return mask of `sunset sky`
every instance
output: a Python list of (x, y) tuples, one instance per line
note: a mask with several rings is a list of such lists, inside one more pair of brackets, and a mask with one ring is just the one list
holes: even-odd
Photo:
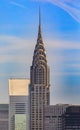
[(51, 94), (51, 104), (61, 103), (80, 104), (80, 0), (74, 0), (76, 1), (70, 0), (0, 0), (0, 103), (7, 103), (9, 99), (8, 96), (8, 79), (11, 78), (30, 78), (30, 67), (32, 63), (33, 53), (35, 46), (37, 38), (38, 32), (38, 17), (39, 5), (41, 9), (41, 15), (42, 31), (43, 39), (47, 54), (48, 63), (50, 67), (50, 72)]

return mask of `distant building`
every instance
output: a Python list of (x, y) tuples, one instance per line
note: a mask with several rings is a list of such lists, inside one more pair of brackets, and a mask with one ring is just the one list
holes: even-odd
[(10, 79), (9, 82), (9, 130), (29, 130), (29, 121), (30, 123), (29, 118), (29, 114), (30, 116), (29, 109), (29, 83), (30, 81), (26, 79)]
[(44, 130), (62, 130), (62, 115), (66, 112), (66, 108), (70, 105), (66, 104), (56, 104), (58, 105), (54, 105), (46, 106), (44, 110)]
[(0, 104), (0, 130), (9, 130), (9, 126), (8, 128), (9, 124), (9, 105), (7, 104)]
[(63, 129), (61, 130), (80, 130), (80, 106), (69, 106), (66, 110), (66, 111), (63, 117)]

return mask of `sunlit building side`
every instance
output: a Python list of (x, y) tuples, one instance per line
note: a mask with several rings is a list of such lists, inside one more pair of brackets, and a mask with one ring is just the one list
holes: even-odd
[(27, 79), (10, 79), (9, 82), (9, 130), (29, 130), (29, 121), (30, 123), (29, 118), (29, 114), (30, 116), (29, 109), (29, 82), (31, 82)]

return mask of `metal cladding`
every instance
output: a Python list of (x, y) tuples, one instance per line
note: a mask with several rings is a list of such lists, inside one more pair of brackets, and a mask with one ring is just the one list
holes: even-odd
[(40, 9), (39, 11), (39, 23), (38, 36), (37, 41), (34, 52), (33, 57), (32, 65), (30, 69), (31, 73), (30, 74), (30, 130), (44, 130), (44, 121), (43, 117), (44, 113), (44, 108), (45, 106), (50, 104), (50, 82), (49, 67), (47, 63), (46, 51), (45, 50), (44, 44), (42, 39), (41, 24), (41, 20)]

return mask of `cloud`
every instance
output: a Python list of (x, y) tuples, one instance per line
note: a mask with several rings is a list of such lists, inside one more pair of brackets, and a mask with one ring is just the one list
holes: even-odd
[(78, 22), (80, 23), (80, 0), (74, 0), (76, 1), (70, 0), (37, 0), (35, 1), (49, 2), (63, 9), (64, 10), (70, 15)]
[(1, 35), (0, 38), (0, 64), (5, 63), (11, 62), (18, 63), (25, 63), (30, 64), (31, 62), (30, 58), (33, 58), (31, 56), (33, 55), (29, 53), (32, 52), (32, 51), (34, 47), (34, 45), (32, 41), (34, 40), (30, 39), (32, 40), (20, 38), (18, 37), (5, 35)]
[(78, 76), (79, 75), (80, 77), (80, 72), (56, 72), (55, 75), (58, 76), (70, 76), (71, 75), (72, 76), (77, 75)]
[(5, 47), (1, 45), (0, 50), (0, 54), (5, 53), (9, 52), (8, 53), (10, 52), (8, 51), (14, 50), (15, 52), (15, 50), (19, 51), (17, 50), (28, 49), (26, 48), (30, 49), (29, 48), (31, 49), (33, 47), (32, 40), (28, 39), (24, 39), (19, 37), (6, 35), (0, 35), (0, 42), (1, 44), (4, 43)]
[(73, 49), (80, 49), (80, 45), (79, 42), (69, 41), (61, 40), (51, 39), (47, 39), (46, 42), (47, 48), (50, 48), (48, 49), (52, 48), (53, 50), (56, 49), (70, 49), (68, 50)]
[(10, 4), (17, 6), (21, 8), (27, 9), (25, 8), (27, 7), (21, 4), (13, 1), (12, 2), (11, 0)]
[[(33, 52), (34, 51), (35, 43), (34, 45), (35, 41), (34, 39), (26, 39), (14, 36), (6, 35), (0, 35), (0, 55), (7, 55), (5, 56), (10, 55), (16, 55), (14, 54), (20, 55), (20, 57), (25, 54), (29, 56), (31, 56), (34, 54), (29, 52)], [(58, 61), (63, 60), (62, 56), (60, 59), (59, 55), (61, 54), (57, 53), (60, 51), (58, 50), (65, 50), (63, 49), (70, 50), (74, 50), (72, 49), (77, 50), (79, 50), (80, 48), (80, 44), (77, 42), (63, 41), (52, 39), (47, 39), (45, 45), (47, 47), (45, 47), (48, 51), (46, 52), (50, 54), (47, 55), (50, 55), (50, 62), (53, 58), (55, 61), (58, 59)], [(54, 54), (54, 50), (57, 50), (58, 52), (55, 52), (55, 55), (52, 55), (53, 52)], [(66, 58), (67, 60), (67, 57)]]
[[(31, 65), (33, 53), (35, 45), (35, 41), (32, 39), (26, 39), (14, 36), (4, 35), (0, 35), (0, 64), (5, 63), (9, 63), (9, 62), (21, 64), (21, 63), (26, 64), (29, 66)], [(62, 64), (63, 63), (64, 63), (64, 67), (67, 67), (71, 65), (69, 64), (69, 65), (66, 64), (70, 61), (73, 61), (73, 63), (76, 61), (79, 61), (79, 54), (76, 55), (78, 56), (73, 56), (73, 54), (72, 52), (69, 56), (68, 54), (64, 55), (62, 54), (64, 53), (61, 53), (62, 50), (67, 49), (67, 50), (72, 49), (70, 50), (76, 49), (80, 49), (80, 44), (76, 42), (77, 43), (73, 42), (75, 43), (65, 41), (61, 41), (55, 40), (54, 39), (50, 40), (48, 39), (46, 42), (46, 47), (44, 47), (48, 50), (47, 53), (49, 64), (53, 67), (53, 71), (54, 69), (55, 73), (57, 73), (56, 70), (59, 71), (61, 71), (57, 68), (61, 68)], [(71, 66), (74, 68), (78, 68), (79, 68), (77, 63), (76, 67), (74, 66), (76, 65), (72, 64)]]
[[(35, 44), (35, 39), (26, 39), (14, 36), (6, 35), (0, 35), (0, 77), (6, 78), (8, 79), (10, 77), (29, 77), (29, 73), (30, 67), (32, 60), (33, 53)], [(48, 64), (50, 65), (51, 75), (52, 80), (51, 83), (51, 93), (52, 99), (54, 94), (54, 100), (57, 99), (54, 103), (55, 103), (59, 101), (63, 102), (62, 101), (63, 97), (60, 97), (62, 93), (61, 92), (61, 85), (63, 88), (63, 85), (61, 77), (65, 76), (74, 75), (80, 75), (80, 72), (67, 72), (63, 70), (66, 67), (76, 68), (76, 67), (79, 68), (80, 66), (80, 64), (69, 62), (72, 64), (69, 64), (65, 65), (65, 61), (66, 59), (68, 64), (68, 61), (72, 61), (72, 57), (75, 62), (76, 58), (78, 60), (80, 59), (77, 55), (77, 57), (71, 56), (68, 54), (64, 55), (58, 50), (63, 49), (80, 49), (80, 45), (77, 41), (76, 44), (74, 41), (73, 43), (68, 41), (60, 41), (53, 39), (47, 39), (46, 41), (45, 48), (48, 49), (48, 57), (49, 61)], [(4, 83), (5, 85), (3, 86), (6, 86), (6, 84)], [(65, 102), (67, 100), (66, 98)], [(4, 78), (3, 80), (5, 80)], [(60, 96), (59, 94), (60, 92)], [(51, 101), (53, 102), (53, 100)], [(63, 66), (63, 69), (62, 68)], [(7, 83), (7, 80), (6, 81)]]

